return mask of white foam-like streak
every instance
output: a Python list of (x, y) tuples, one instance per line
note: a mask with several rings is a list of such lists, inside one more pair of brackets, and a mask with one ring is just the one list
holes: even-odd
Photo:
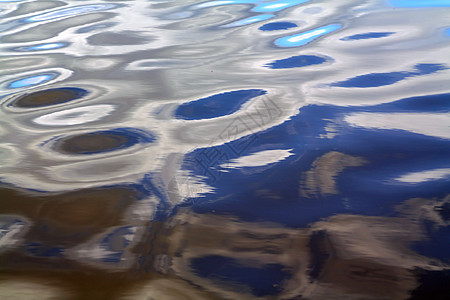
[(51, 126), (65, 126), (82, 124), (90, 122), (96, 121), (110, 114), (114, 110), (115, 106), (108, 104), (103, 104), (99, 105), (94, 105), (74, 108), (56, 112), (41, 116), (33, 120), (36, 124)]
[(352, 126), (357, 127), (374, 128), (378, 129), (393, 130), (393, 129), (409, 131), (414, 133), (446, 139), (450, 139), (450, 115), (446, 113), (367, 113), (355, 113), (357, 114), (352, 114), (345, 117), (345, 121)]
[(258, 152), (245, 156), (240, 157), (235, 159), (233, 159), (229, 162), (221, 165), (222, 168), (226, 168), (230, 169), (246, 167), (257, 167), (264, 166), (281, 161), (292, 155), (291, 151), (292, 149), (288, 150), (282, 149), (278, 149), (276, 150), (267, 150)]
[(426, 170), (427, 171), (414, 172), (403, 175), (394, 180), (402, 182), (407, 183), (419, 183), (429, 181), (444, 179), (450, 176), (450, 168), (438, 168), (440, 169)]

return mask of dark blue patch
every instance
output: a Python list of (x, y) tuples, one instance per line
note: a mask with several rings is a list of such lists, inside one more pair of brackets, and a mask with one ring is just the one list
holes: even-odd
[(114, 231), (110, 233), (101, 241), (100, 246), (105, 249), (111, 252), (105, 257), (101, 259), (102, 262), (113, 263), (118, 263), (120, 262), (125, 249), (129, 246), (130, 242), (125, 236), (132, 234), (131, 226), (124, 226), (114, 230)]
[(249, 287), (254, 295), (260, 297), (266, 295), (274, 295), (281, 292), (281, 282), (290, 275), (290, 274), (283, 270), (283, 266), (279, 264), (269, 264), (265, 265), (261, 268), (258, 268), (241, 265), (237, 260), (227, 257), (215, 255), (193, 258), (190, 264), (196, 274), (201, 277), (219, 281), (237, 284), (243, 284)]
[(272, 69), (278, 69), (295, 68), (308, 66), (312, 65), (316, 65), (324, 63), (326, 59), (322, 57), (310, 55), (301, 55), (299, 56), (293, 56), (286, 59), (277, 60), (273, 62), (266, 65), (268, 67)]
[(55, 143), (54, 147), (63, 153), (76, 154), (84, 154), (84, 155), (108, 152), (127, 148), (137, 144), (150, 143), (154, 141), (155, 139), (153, 135), (145, 131), (134, 128), (118, 128), (113, 130), (100, 131), (83, 134), (61, 138)]
[(450, 92), (445, 94), (440, 94), (421, 96), (402, 99), (403, 100), (377, 105), (377, 112), (388, 112), (392, 111), (401, 112), (413, 112), (417, 111), (424, 112), (433, 112), (437, 113), (442, 112), (450, 112)]
[(369, 39), (386, 37), (390, 35), (394, 34), (394, 32), (368, 32), (370, 33), (357, 34), (350, 36), (345, 37), (340, 40), (346, 41), (351, 40), (356, 40)]
[(40, 257), (62, 257), (63, 251), (64, 253), (64, 249), (65, 248), (52, 246), (34, 242), (35, 243), (30, 243), (26, 245), (26, 252), (33, 255), (33, 256)]
[(247, 101), (255, 97), (266, 94), (266, 91), (258, 89), (252, 89), (248, 90), (240, 90), (222, 93), (190, 102), (180, 105), (177, 109), (175, 113), (176, 118), (188, 120), (193, 120), (208, 119), (222, 116), (234, 113)]
[[(410, 198), (424, 197), (442, 197), (448, 193), (448, 180), (434, 180), (417, 184), (411, 184), (393, 180), (407, 173), (450, 167), (450, 144), (447, 140), (406, 131), (373, 129), (349, 126), (344, 120), (348, 114), (360, 112), (384, 112), (382, 113), (441, 111), (449, 108), (449, 94), (442, 94), (408, 98), (386, 104), (363, 107), (347, 107), (310, 105), (302, 108), (299, 113), (284, 123), (261, 132), (238, 139), (225, 144), (196, 150), (186, 155), (183, 167), (196, 175), (202, 176), (207, 184), (214, 188), (215, 192), (195, 199), (183, 205), (190, 206), (198, 213), (207, 213), (213, 210), (218, 214), (233, 215), (247, 221), (272, 221), (292, 227), (302, 227), (326, 217), (341, 213), (349, 213), (367, 215), (385, 215), (395, 212), (395, 206)], [(344, 169), (337, 177), (336, 187), (340, 194), (326, 194), (316, 193), (307, 198), (300, 194), (300, 184), (305, 173), (311, 169), (313, 161), (332, 151), (363, 158), (368, 163), (363, 165)], [(221, 170), (229, 161), (245, 155), (272, 149), (291, 149), (292, 155), (284, 160), (265, 168), (242, 168)], [(337, 127), (338, 136), (331, 138), (320, 138), (326, 132), (325, 128), (330, 124), (331, 119)]]
[(285, 30), (291, 28), (297, 27), (298, 26), (294, 23), (288, 22), (271, 22), (273, 23), (268, 23), (259, 27), (260, 30), (265, 31), (281, 30)]
[(450, 251), (450, 225), (445, 227), (441, 228), (435, 232), (429, 232), (429, 234), (426, 241), (416, 242), (411, 248), (416, 251), (420, 254), (426, 256), (439, 259), (446, 263), (450, 263), (450, 259), (449, 255)]
[(445, 65), (441, 64), (418, 64), (414, 66), (417, 71), (407, 72), (373, 73), (364, 75), (357, 76), (340, 82), (332, 83), (331, 86), (344, 87), (348, 88), (353, 87), (363, 88), (384, 86), (393, 84), (409, 77), (432, 74), (439, 71), (448, 69)]

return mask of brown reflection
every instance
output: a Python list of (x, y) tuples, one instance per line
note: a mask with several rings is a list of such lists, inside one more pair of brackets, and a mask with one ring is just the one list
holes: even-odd
[[(104, 267), (101, 263), (84, 264), (82, 259), (63, 254), (54, 258), (27, 254), (19, 244), (0, 254), (0, 281), (9, 284), (0, 286), (0, 292), (5, 291), (19, 295), (21, 287), (45, 288), (56, 299), (253, 299), (257, 298), (245, 283), (223, 277), (210, 277), (202, 275), (193, 266), (193, 261), (213, 256), (232, 260), (237, 267), (259, 269), (264, 272), (264, 266), (279, 265), (288, 276), (273, 284), (278, 294), (258, 297), (261, 299), (406, 299), (421, 285), (417, 269), (435, 272), (450, 267), (442, 262), (421, 256), (410, 249), (411, 243), (426, 239), (425, 222), (438, 228), (450, 224), (442, 215), (438, 208), (450, 204), (450, 197), (443, 199), (411, 199), (398, 208), (398, 217), (379, 217), (355, 215), (337, 215), (311, 225), (307, 228), (289, 228), (273, 223), (259, 223), (245, 222), (233, 216), (194, 213), (188, 208), (179, 209), (176, 214), (164, 222), (148, 221), (140, 225), (142, 234), (138, 235), (139, 242), (131, 245), (130, 252), (135, 260), (125, 268)], [(44, 196), (6, 188), (1, 189), (1, 200), (0, 213), (24, 216), (33, 223), (23, 242), (37, 241), (66, 246), (95, 242), (94, 233), (107, 232), (116, 227), (133, 223), (132, 214), (126, 212), (137, 195), (136, 191), (122, 187), (92, 189), (56, 195)]]
[(82, 97), (88, 92), (79, 88), (57, 88), (55, 89), (51, 89), (39, 91), (31, 93), (27, 93), (23, 95), (13, 102), (13, 106), (27, 108), (41, 107), (44, 106), (53, 105), (70, 101)]
[(115, 149), (126, 143), (128, 140), (126, 136), (116, 135), (112, 133), (110, 134), (102, 132), (92, 133), (80, 135), (75, 136), (63, 139), (58, 145), (58, 149), (63, 152), (67, 153), (76, 154), (80, 154), (100, 152), (111, 150)]
[(310, 170), (305, 173), (301, 182), (300, 183), (300, 196), (307, 197), (312, 197), (322, 195), (339, 194), (336, 185), (336, 176), (346, 168), (361, 166), (367, 163), (367, 161), (361, 157), (357, 157), (334, 151), (331, 151), (318, 158), (313, 162)]
[(121, 224), (121, 217), (125, 210), (134, 200), (137, 195), (134, 190), (126, 188), (116, 187), (118, 188), (90, 189), (52, 195), (48, 195), (6, 188), (0, 188), (0, 214), (10, 214), (23, 216), (29, 219), (34, 224), (24, 238), (29, 241), (37, 241), (59, 245), (70, 246), (84, 241), (93, 235), (107, 228)]

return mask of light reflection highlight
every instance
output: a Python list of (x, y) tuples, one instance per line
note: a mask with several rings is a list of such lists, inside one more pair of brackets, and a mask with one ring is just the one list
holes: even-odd
[(221, 26), (224, 27), (235, 27), (247, 25), (262, 21), (267, 20), (276, 16), (269, 14), (262, 14), (264, 15), (260, 15), (244, 19), (234, 22)]
[(7, 86), (10, 88), (17, 88), (33, 86), (48, 82), (49, 81), (57, 77), (59, 75), (55, 73), (50, 73), (48, 74), (36, 75), (31, 77), (18, 80), (12, 82)]
[(449, 177), (450, 175), (450, 168), (441, 168), (437, 169), (423, 171), (410, 173), (401, 176), (395, 179), (397, 181), (407, 183), (420, 183), (429, 181), (445, 179)]
[(266, 166), (274, 163), (279, 162), (293, 155), (292, 149), (288, 150), (283, 150), (267, 150), (258, 152), (248, 155), (233, 159), (226, 163), (219, 166), (223, 168), (230, 169), (248, 167), (255, 167)]
[(331, 24), (329, 25), (312, 30), (306, 32), (285, 37), (280, 38), (275, 41), (275, 45), (282, 47), (296, 47), (305, 45), (318, 38), (323, 35), (327, 34), (336, 30), (340, 29), (342, 26), (338, 24)]
[(252, 11), (259, 12), (274, 12), (282, 10), (296, 5), (304, 3), (310, 1), (308, 0), (279, 0), (281, 1), (277, 1), (259, 4), (256, 7), (252, 9)]
[(32, 46), (22, 47), (16, 49), (16, 50), (21, 51), (37, 51), (50, 50), (62, 48), (67, 46), (69, 44), (67, 43), (47, 43), (49, 44), (44, 44)]
[(423, 7), (449, 7), (450, 5), (450, 1), (448, 0), (389, 0), (388, 2), (391, 6), (398, 7), (418, 8)]
[(345, 121), (352, 126), (390, 130), (402, 130), (424, 135), (447, 139), (450, 139), (450, 119), (450, 115), (446, 113), (368, 113), (357, 113), (345, 117)]
[(98, 105), (94, 105), (74, 108), (56, 112), (41, 116), (32, 121), (38, 124), (49, 126), (62, 126), (77, 125), (95, 121), (99, 120), (108, 115), (115, 109), (115, 105), (103, 104)]
[(112, 9), (118, 7), (118, 5), (112, 4), (95, 4), (91, 5), (86, 5), (68, 8), (58, 10), (46, 13), (33, 16), (25, 19), (24, 22), (35, 22), (46, 21), (70, 17), (93, 12)]

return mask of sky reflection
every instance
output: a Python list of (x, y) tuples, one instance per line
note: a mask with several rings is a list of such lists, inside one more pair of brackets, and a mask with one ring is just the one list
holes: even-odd
[(337, 24), (332, 24), (312, 30), (306, 32), (285, 37), (280, 38), (275, 41), (275, 45), (282, 47), (296, 47), (305, 45), (318, 38), (323, 35), (327, 34), (341, 28), (341, 25)]

